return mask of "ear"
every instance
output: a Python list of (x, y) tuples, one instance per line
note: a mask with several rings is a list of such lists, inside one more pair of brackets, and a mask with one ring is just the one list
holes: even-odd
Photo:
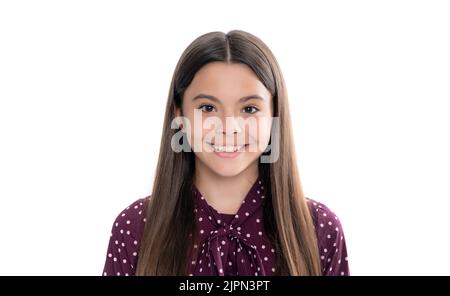
[[(175, 116), (177, 117), (181, 117), (182, 115), (181, 108), (176, 107), (175, 110)], [(183, 128), (183, 124), (182, 121), (176, 121), (178, 122), (178, 126), (181, 130)]]

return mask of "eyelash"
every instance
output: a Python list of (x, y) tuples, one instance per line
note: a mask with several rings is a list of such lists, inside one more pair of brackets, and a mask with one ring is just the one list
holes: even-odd
[[(198, 109), (202, 110), (202, 112), (209, 113), (215, 111), (216, 111), (214, 106), (213, 105), (205, 104), (203, 105), (201, 105)], [(247, 106), (242, 109), (244, 110), (251, 107), (253, 112), (242, 112), (245, 113), (253, 114), (259, 111), (259, 109), (257, 107), (253, 106)], [(207, 111), (206, 112), (205, 107), (211, 107), (215, 110), (211, 111)]]
[(252, 112), (249, 112), (247, 113), (252, 114), (258, 112), (259, 110), (257, 107), (253, 106), (247, 106), (242, 109), (245, 110), (247, 108), (253, 108), (251, 109), (255, 111)]
[(204, 110), (204, 107), (212, 107), (215, 111), (215, 107), (213, 105), (205, 104), (203, 105), (201, 105), (198, 109), (202, 110), (202, 112), (209, 113), (213, 111), (208, 111)]

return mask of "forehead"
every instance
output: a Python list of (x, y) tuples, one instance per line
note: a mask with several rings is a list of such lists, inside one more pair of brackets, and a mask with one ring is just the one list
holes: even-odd
[(212, 62), (202, 67), (196, 74), (192, 82), (186, 90), (185, 94), (187, 98), (191, 98), (200, 92), (205, 93), (219, 97), (220, 99), (237, 98), (252, 94), (257, 94), (267, 98), (270, 98), (270, 93), (265, 87), (250, 67), (244, 64), (229, 64), (222, 62)]

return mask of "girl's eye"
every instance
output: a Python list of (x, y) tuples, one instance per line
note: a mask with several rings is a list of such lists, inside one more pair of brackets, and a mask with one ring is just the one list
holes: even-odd
[(208, 112), (207, 113), (215, 111), (215, 110), (214, 106), (210, 105), (203, 105), (198, 108), (204, 112)]
[(252, 114), (258, 111), (259, 111), (256, 107), (252, 106), (246, 106), (248, 107), (244, 107), (243, 110), (244, 113), (248, 113)]

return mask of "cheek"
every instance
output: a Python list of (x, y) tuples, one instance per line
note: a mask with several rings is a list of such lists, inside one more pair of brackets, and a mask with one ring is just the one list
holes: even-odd
[(268, 144), (270, 140), (271, 132), (272, 122), (271, 118), (264, 118), (258, 121), (257, 129), (251, 129), (248, 131), (248, 135), (250, 140), (251, 145), (256, 149), (261, 152), (264, 151)]
[(205, 147), (206, 143), (214, 142), (213, 141), (215, 133), (214, 127), (210, 127), (207, 123), (206, 125), (204, 120), (200, 120), (196, 122), (192, 120), (191, 123), (191, 127), (190, 131), (187, 131), (187, 135), (191, 146), (194, 152), (202, 152), (206, 151)]

